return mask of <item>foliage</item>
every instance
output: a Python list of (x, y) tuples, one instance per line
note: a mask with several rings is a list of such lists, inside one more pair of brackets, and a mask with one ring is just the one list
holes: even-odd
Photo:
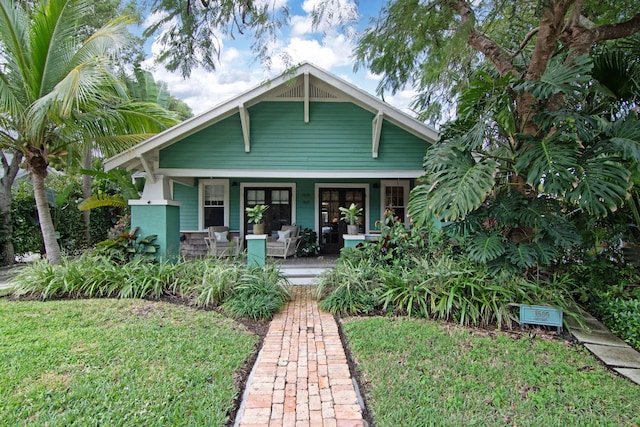
[[(452, 238), (467, 242), (462, 248), (473, 259), (493, 266), (495, 271), (505, 268), (518, 271), (550, 266), (571, 252), (575, 252), (584, 243), (575, 225), (589, 219), (596, 221), (614, 214), (631, 195), (631, 176), (636, 174), (640, 151), (636, 148), (640, 142), (640, 121), (634, 112), (616, 119), (578, 107), (584, 103), (584, 84), (590, 79), (591, 61), (586, 57), (579, 57), (570, 68), (562, 63), (548, 68), (541, 81), (524, 81), (512, 76), (498, 77), (480, 71), (462, 96), (459, 108), (460, 118), (445, 128), (440, 142), (428, 150), (424, 163), (426, 173), (421, 184), (412, 191), (408, 212), (417, 224), (431, 223), (434, 217), (450, 221), (448, 232)], [(509, 106), (509, 94), (525, 91), (544, 101), (561, 93), (564, 103), (561, 108), (536, 114), (533, 120), (538, 129), (537, 136), (528, 135), (515, 128), (515, 118)], [(577, 83), (569, 77), (575, 74), (583, 76)]]
[(43, 261), (37, 261), (23, 268), (15, 278), (16, 286), (13, 293), (18, 297), (38, 298), (45, 300), (64, 298), (144, 298), (157, 299), (168, 296), (176, 296), (184, 299), (189, 304), (204, 308), (222, 307), (230, 316), (269, 320), (292, 298), (287, 288), (288, 282), (276, 265), (248, 268), (245, 263), (232, 260), (210, 258), (174, 263), (165, 261), (152, 263), (144, 257), (138, 255), (125, 264), (116, 258), (88, 252), (74, 260), (66, 259), (59, 265), (53, 265)]
[(316, 290), (320, 308), (335, 315), (355, 315), (365, 313), (370, 313), (381, 306), (380, 298), (376, 289), (375, 271), (367, 260), (362, 259), (356, 262), (341, 258), (334, 268), (323, 273), (319, 279), (319, 284)]
[(318, 255), (320, 251), (320, 246), (318, 245), (317, 234), (315, 231), (309, 228), (303, 228), (300, 232), (300, 237), (299, 235), (300, 242), (298, 246), (297, 253), (296, 255), (299, 257), (308, 257)]
[(153, 104), (132, 102), (127, 98), (125, 88), (113, 71), (119, 48), (126, 44), (129, 20), (125, 17), (112, 20), (95, 31), (80, 31), (79, 23), (91, 13), (92, 3), (84, 0), (52, 0), (45, 2), (15, 2), (0, 0), (0, 49), (3, 53), (3, 68), (0, 83), (0, 115), (4, 132), (0, 134), (2, 146), (24, 155), (24, 165), (31, 175), (47, 259), (54, 264), (62, 260), (54, 224), (50, 217), (46, 201), (45, 180), (50, 159), (59, 158), (65, 153), (74, 156), (92, 149), (107, 155), (128, 147), (132, 143), (140, 141), (174, 123), (176, 119)]
[(117, 300), (111, 299), (39, 302), (35, 301), (10, 301), (3, 298), (0, 302), (0, 345), (3, 355), (0, 359), (0, 417), (3, 425), (23, 425), (27, 419), (35, 425), (108, 425), (181, 426), (196, 425), (221, 426), (229, 424), (229, 414), (240, 392), (237, 381), (239, 373), (255, 350), (259, 338), (240, 325), (214, 311), (195, 310), (187, 306), (147, 300)]
[(157, 238), (157, 235), (141, 236), (137, 236), (139, 228), (138, 226), (127, 232), (119, 234), (114, 240), (106, 240), (97, 244), (98, 253), (102, 254), (110, 258), (119, 263), (126, 263), (130, 262), (137, 257), (146, 257), (152, 260), (155, 259), (160, 245), (153, 243)]
[(576, 287), (567, 276), (552, 276), (547, 279), (528, 280), (519, 275), (506, 271), (493, 275), (488, 267), (463, 256), (458, 256), (446, 251), (431, 255), (425, 251), (421, 257), (407, 252), (401, 255), (403, 262), (380, 263), (370, 255), (371, 245), (364, 250), (343, 251), (336, 267), (320, 277), (317, 295), (322, 309), (337, 315), (359, 315), (380, 311), (388, 313), (458, 322), (463, 325), (487, 327), (494, 325), (498, 328), (512, 328), (519, 321), (513, 306), (521, 303), (550, 305), (562, 308), (566, 316), (581, 320), (570, 292)]
[(255, 320), (262, 319), (270, 319), (283, 307), (285, 303), (291, 300), (291, 295), (287, 287), (288, 282), (286, 278), (274, 264), (268, 264), (263, 267), (256, 266), (250, 267), (242, 274), (239, 281), (233, 289), (229, 297), (221, 306), (224, 311), (235, 318), (247, 318)]
[(348, 208), (342, 207), (338, 207), (342, 215), (340, 219), (346, 222), (351, 225), (355, 225), (358, 224), (358, 216), (362, 214), (363, 208), (359, 208), (355, 203), (351, 203), (351, 204)]
[(528, 333), (502, 332), (462, 328), (450, 324), (412, 319), (375, 317), (344, 319), (342, 326), (346, 340), (362, 377), (367, 379), (363, 391), (375, 425), (381, 427), (405, 425), (418, 426), (436, 425), (443, 426), (476, 425), (637, 425), (640, 421), (636, 403), (640, 397), (640, 388), (605, 367), (581, 346), (575, 346), (539, 333), (533, 338)]
[(269, 209), (269, 205), (257, 205), (253, 207), (249, 207), (245, 208), (247, 215), (249, 223), (258, 224), (262, 223), (265, 212)]
[(132, 172), (117, 168), (108, 172), (104, 172), (101, 163), (98, 169), (92, 170), (81, 170), (82, 173), (93, 177), (92, 187), (93, 195), (78, 204), (80, 210), (94, 209), (102, 207), (116, 207), (126, 212), (128, 208), (128, 200), (140, 198), (140, 191), (137, 183), (133, 183)]
[(637, 292), (639, 296), (633, 299), (624, 299), (607, 295), (600, 297), (599, 301), (595, 306), (595, 310), (607, 327), (615, 334), (637, 350), (640, 350), (640, 292)]
[[(63, 176), (51, 175), (47, 180), (49, 189), (47, 193), (52, 217), (61, 246), (68, 253), (75, 253), (85, 247), (81, 215), (77, 208), (77, 203), (81, 196), (79, 177), (72, 175)], [(14, 230), (13, 239), (16, 254), (22, 254), (30, 252), (37, 253), (43, 253), (43, 243), (33, 193), (33, 188), (29, 181), (21, 179), (17, 181), (12, 190), (12, 218)], [(92, 221), (94, 225), (91, 230), (92, 241), (97, 242), (105, 239), (107, 230), (115, 223), (117, 212), (107, 208), (102, 208), (95, 211)]]

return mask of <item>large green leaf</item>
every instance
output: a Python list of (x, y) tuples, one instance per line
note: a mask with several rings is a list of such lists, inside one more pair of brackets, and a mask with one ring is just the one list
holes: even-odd
[(526, 174), (528, 184), (542, 192), (553, 195), (562, 195), (576, 184), (577, 178), (573, 172), (579, 167), (577, 162), (578, 150), (577, 141), (552, 136), (541, 140), (531, 140), (523, 146), (516, 163), (516, 171), (521, 175)]
[(567, 201), (578, 206), (590, 214), (597, 216), (605, 216), (610, 212), (615, 211), (628, 198), (631, 187), (630, 178), (630, 172), (619, 162), (612, 161), (605, 157), (601, 156), (585, 160), (578, 172), (579, 179), (574, 188), (567, 192), (566, 197)]
[(539, 81), (526, 81), (516, 86), (514, 90), (528, 92), (536, 98), (542, 100), (546, 100), (557, 94), (566, 94), (574, 91), (581, 92), (587, 91), (585, 86), (591, 79), (590, 71), (593, 65), (589, 55), (581, 55), (574, 58), (572, 62), (566, 63), (563, 56), (560, 55), (550, 61)]
[(537, 251), (535, 245), (528, 243), (509, 243), (506, 248), (506, 255), (510, 262), (521, 268), (529, 268), (535, 266), (537, 261)]
[(470, 258), (476, 261), (483, 263), (494, 260), (501, 256), (505, 252), (505, 248), (502, 236), (493, 234), (489, 235), (482, 233), (472, 238), (467, 247), (467, 252)]
[(475, 160), (470, 152), (464, 152), (449, 144), (437, 144), (441, 145), (437, 150), (429, 151), (427, 155), (433, 154), (432, 158), (425, 161), (425, 165), (433, 172), (427, 175), (429, 190), (427, 200), (427, 206), (436, 215), (447, 221), (453, 221), (464, 218), (467, 214), (479, 207), (493, 188), (496, 174), (496, 162), (490, 159)]

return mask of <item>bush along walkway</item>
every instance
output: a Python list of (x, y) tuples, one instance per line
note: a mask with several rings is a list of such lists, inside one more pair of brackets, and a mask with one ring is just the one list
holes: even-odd
[(293, 291), (294, 298), (283, 312), (277, 314), (271, 322), (270, 327), (247, 384), (235, 423), (235, 427), (266, 426), (364, 426), (361, 402), (356, 384), (351, 375), (336, 323), (332, 315), (319, 311), (312, 287), (296, 286)]
[(585, 317), (584, 321), (585, 327), (581, 327), (576, 323), (570, 320), (568, 322), (569, 329), (573, 336), (599, 359), (610, 368), (634, 382), (640, 385), (640, 353), (635, 350), (622, 340), (611, 333), (605, 326), (592, 316), (584, 312)]

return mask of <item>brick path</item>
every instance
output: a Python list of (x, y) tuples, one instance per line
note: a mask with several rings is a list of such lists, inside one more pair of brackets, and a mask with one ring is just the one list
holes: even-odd
[(334, 318), (328, 313), (320, 312), (313, 296), (313, 288), (300, 286), (293, 289), (294, 301), (290, 302), (285, 310), (273, 319), (248, 383), (235, 425), (239, 427), (268, 426), (316, 426), (329, 427), (364, 426), (361, 409)]

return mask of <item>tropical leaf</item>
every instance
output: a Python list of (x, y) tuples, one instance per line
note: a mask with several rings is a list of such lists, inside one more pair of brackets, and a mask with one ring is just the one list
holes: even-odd
[(574, 58), (572, 62), (566, 63), (563, 57), (559, 56), (550, 61), (545, 71), (539, 81), (524, 81), (515, 87), (515, 91), (528, 92), (537, 99), (544, 100), (548, 99), (557, 94), (566, 94), (574, 91), (581, 92), (586, 92), (585, 85), (590, 82), (591, 78), (590, 72), (593, 66), (592, 61), (589, 55), (581, 55)]
[(97, 208), (102, 207), (112, 207), (127, 208), (127, 201), (120, 195), (112, 195), (104, 193), (100, 193), (102, 194), (93, 195), (78, 204), (78, 209), (83, 210), (88, 210)]
[(467, 252), (470, 258), (481, 263), (485, 263), (496, 259), (506, 252), (502, 236), (493, 234), (489, 235), (483, 233), (478, 235), (477, 235), (468, 243)]
[(610, 212), (614, 212), (630, 195), (631, 184), (630, 179), (630, 172), (621, 164), (603, 156), (587, 159), (578, 171), (578, 180), (574, 188), (566, 193), (566, 200), (578, 206), (590, 214), (600, 217), (605, 216)]
[(537, 257), (537, 251), (535, 245), (528, 243), (517, 243), (510, 242), (506, 247), (506, 255), (510, 262), (520, 268), (526, 269), (536, 265)]
[(551, 137), (540, 140), (531, 140), (524, 145), (518, 156), (516, 163), (516, 172), (527, 177), (527, 183), (542, 192), (553, 195), (562, 195), (576, 184), (577, 178), (573, 172), (579, 167), (577, 162), (578, 148), (576, 141), (571, 139), (567, 140), (563, 137)]
[(544, 230), (548, 238), (552, 239), (554, 245), (565, 249), (569, 249), (581, 245), (583, 240), (577, 228), (571, 223), (565, 220), (566, 221), (552, 223), (547, 226)]
[(424, 163), (432, 168), (433, 173), (426, 175), (430, 185), (430, 189), (427, 200), (427, 207), (432, 210), (434, 214), (446, 221), (453, 221), (464, 218), (467, 214), (480, 206), (494, 187), (496, 172), (496, 162), (490, 159), (486, 159), (476, 162), (469, 152), (464, 152), (452, 146), (438, 150), (437, 162), (433, 158)]
[(640, 163), (640, 123), (637, 114), (631, 114), (624, 118), (619, 119), (612, 123), (607, 133), (608, 141), (612, 146), (614, 152), (621, 154), (624, 160), (633, 160)]

